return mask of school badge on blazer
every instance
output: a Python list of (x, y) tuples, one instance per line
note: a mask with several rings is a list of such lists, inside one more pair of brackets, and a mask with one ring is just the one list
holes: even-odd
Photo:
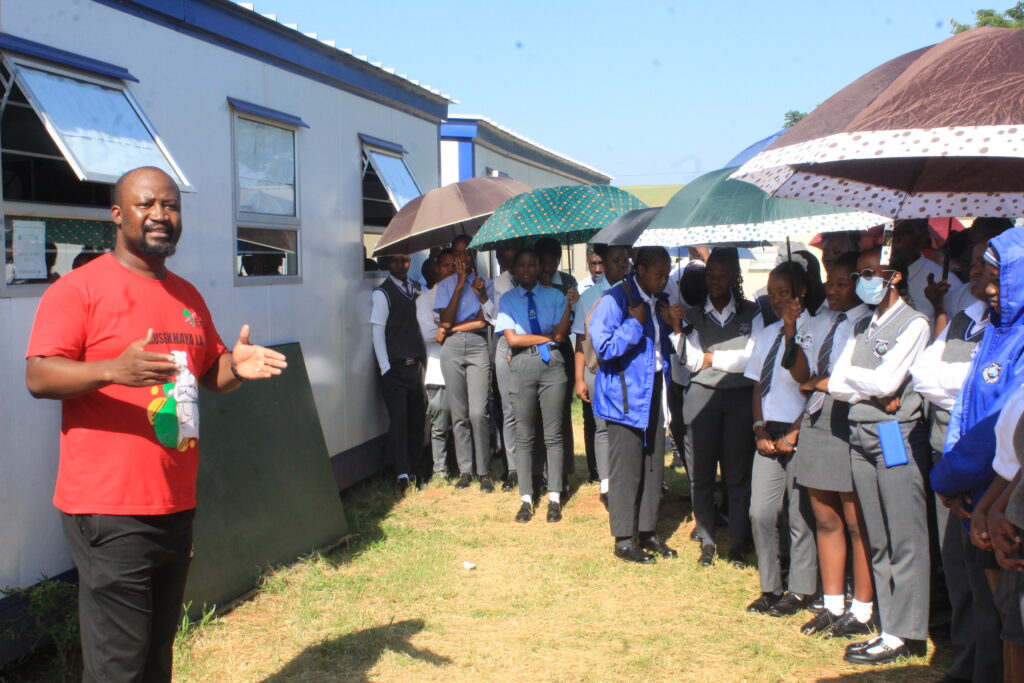
[(982, 372), (983, 379), (986, 383), (993, 384), (999, 380), (1002, 369), (1000, 364), (996, 362), (993, 362), (985, 367)]
[(890, 347), (890, 342), (886, 340), (878, 340), (875, 344), (873, 350), (873, 354), (876, 358), (881, 359), (888, 351)]

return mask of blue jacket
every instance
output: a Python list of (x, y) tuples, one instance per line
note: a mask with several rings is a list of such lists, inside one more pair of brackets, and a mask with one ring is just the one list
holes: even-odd
[(995, 453), (995, 424), (1007, 399), (1024, 382), (1024, 228), (1014, 228), (991, 240), (990, 245), (1000, 256), (1000, 314), (990, 310), (990, 324), (977, 348), (965, 385), (958, 397), (950, 421), (943, 456), (933, 469), (930, 477), (934, 490), (947, 497), (969, 492), (976, 503), (995, 475), (992, 464)]
[[(655, 372), (662, 371), (663, 380), (669, 377), (669, 357), (671, 352), (670, 329), (659, 316), (649, 314), (643, 326), (627, 312), (628, 303), (624, 287), (629, 287), (633, 303), (644, 300), (635, 282), (635, 275), (631, 275), (619, 285), (612, 287), (600, 298), (591, 315), (589, 326), (590, 339), (599, 361), (599, 367), (596, 375), (593, 407), (595, 415), (603, 419), (643, 430), (648, 427)], [(655, 368), (654, 324), (659, 324), (662, 367)], [(667, 294), (661, 293), (656, 298), (667, 303)]]

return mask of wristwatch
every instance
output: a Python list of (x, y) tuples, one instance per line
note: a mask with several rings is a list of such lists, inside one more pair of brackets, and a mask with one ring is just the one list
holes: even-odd
[(759, 420), (754, 422), (752, 428), (755, 432), (759, 428), (763, 428), (765, 427), (765, 423), (763, 420)]

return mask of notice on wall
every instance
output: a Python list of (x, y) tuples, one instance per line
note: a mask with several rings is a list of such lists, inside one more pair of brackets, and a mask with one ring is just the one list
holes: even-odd
[(36, 221), (14, 220), (13, 225), (13, 248), (14, 278), (19, 279), (46, 279), (48, 275), (45, 257), (45, 221)]

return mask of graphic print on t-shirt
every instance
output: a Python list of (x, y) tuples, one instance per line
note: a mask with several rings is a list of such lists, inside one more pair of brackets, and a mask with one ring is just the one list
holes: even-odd
[(150, 403), (147, 410), (148, 417), (158, 441), (165, 446), (177, 448), (181, 452), (197, 446), (199, 433), (198, 388), (195, 375), (188, 369), (188, 354), (184, 351), (172, 350), (171, 354), (180, 367), (176, 381), (153, 387), (151, 391), (156, 397)]

